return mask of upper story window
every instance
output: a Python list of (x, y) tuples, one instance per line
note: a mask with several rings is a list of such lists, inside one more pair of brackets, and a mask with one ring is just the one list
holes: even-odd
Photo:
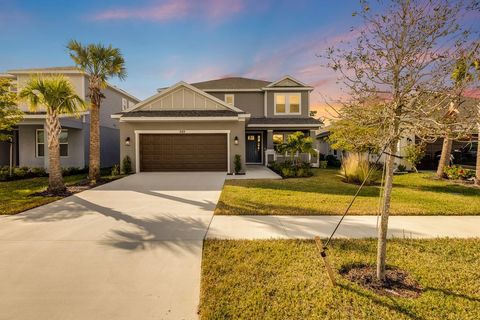
[(234, 94), (225, 94), (225, 103), (232, 106), (234, 105)]
[(128, 108), (128, 103), (127, 99), (123, 98), (122, 99), (122, 110), (124, 110)]
[[(37, 129), (36, 132), (36, 157), (44, 157), (45, 155), (45, 149), (46, 143), (45, 134), (43, 129)], [(68, 131), (69, 130), (63, 129), (60, 134), (59, 140), (60, 148), (60, 156), (63, 157), (68, 157)]]
[(301, 114), (301, 93), (275, 93), (274, 100), (275, 98), (275, 107), (274, 114), (279, 115), (286, 114), (284, 115), (293, 114)]
[(132, 101), (128, 101), (128, 108), (130, 108), (134, 106), (136, 104)]

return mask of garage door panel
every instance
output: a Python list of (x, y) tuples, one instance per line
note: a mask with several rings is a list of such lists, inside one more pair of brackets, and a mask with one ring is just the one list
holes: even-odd
[(139, 136), (140, 142), (140, 171), (227, 171), (227, 134), (142, 134)]

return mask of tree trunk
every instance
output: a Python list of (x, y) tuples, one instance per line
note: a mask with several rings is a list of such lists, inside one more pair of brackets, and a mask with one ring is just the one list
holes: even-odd
[(99, 96), (92, 93), (91, 96), (91, 103), (92, 103), (90, 111), (90, 132), (89, 155), (89, 174), (88, 176), (91, 183), (95, 183), (100, 177), (100, 125), (99, 121), (100, 105), (100, 100)]
[(58, 116), (55, 112), (48, 112), (46, 121), (47, 127), (47, 136), (49, 155), (49, 186), (48, 188), (50, 192), (55, 193), (62, 192), (66, 190), (63, 180), (62, 176), (62, 172), (60, 160), (60, 150), (59, 139), (61, 128)]
[[(476, 174), (475, 183), (476, 185), (480, 186), (480, 121), (477, 126), (478, 133), (477, 134), (477, 143), (476, 162)], [(480, 112), (480, 107), (479, 109), (479, 114)], [(480, 118), (480, 113), (479, 115), (479, 120)]]
[(395, 155), (397, 150), (397, 142), (395, 141), (390, 144), (387, 150), (388, 155), (386, 157), (385, 161), (386, 167), (386, 171), (384, 189), (384, 193), (382, 202), (381, 219), (378, 234), (377, 257), (377, 279), (383, 282), (385, 279), (386, 255), (387, 236), (388, 226), (388, 222), (391, 198), (391, 194), (393, 185), (394, 160), (395, 160), (393, 155)]
[(447, 135), (446, 135), (443, 140), (441, 155), (438, 165), (436, 175), (439, 179), (444, 177), (444, 169), (450, 164), (452, 145), (452, 139)]
[(11, 137), (9, 141), (10, 142), (9, 149), (9, 175), (11, 178), (13, 171), (13, 138)]

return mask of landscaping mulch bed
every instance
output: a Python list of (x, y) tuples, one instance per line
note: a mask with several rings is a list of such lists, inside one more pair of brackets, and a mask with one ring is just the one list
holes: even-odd
[(378, 281), (376, 277), (376, 267), (373, 265), (357, 264), (345, 265), (340, 270), (340, 274), (349, 280), (358, 284), (361, 286), (378, 294), (395, 297), (416, 298), (420, 296), (423, 290), (419, 283), (409, 275), (407, 271), (394, 267), (387, 267), (386, 274), (386, 278), (385, 282)]
[(85, 179), (71, 185), (66, 186), (66, 190), (59, 192), (52, 192), (48, 190), (49, 189), (40, 192), (36, 192), (29, 195), (29, 196), (34, 197), (38, 196), (47, 197), (65, 197), (96, 187), (115, 180), (116, 179), (101, 179), (97, 180), (95, 184), (90, 184), (89, 179)]

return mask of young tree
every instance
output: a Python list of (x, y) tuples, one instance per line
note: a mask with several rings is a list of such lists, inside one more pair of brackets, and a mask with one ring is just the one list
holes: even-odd
[(409, 134), (418, 134), (423, 135), (437, 125), (433, 115), (438, 114), (445, 105), (434, 93), (439, 91), (445, 82), (447, 61), (457, 47), (463, 44), (467, 35), (459, 24), (462, 16), (467, 10), (465, 1), (452, 2), (447, 0), (393, 0), (375, 2), (375, 9), (366, 1), (361, 1), (362, 9), (358, 14), (364, 22), (357, 40), (351, 47), (330, 49), (328, 55), (330, 67), (340, 73), (343, 78), (343, 83), (350, 89), (353, 101), (364, 101), (366, 97), (374, 95), (382, 90), (389, 96), (382, 104), (381, 113), (371, 122), (384, 128), (383, 144), (386, 145), (385, 163), (386, 167), (385, 181), (381, 207), (381, 218), (378, 235), (377, 262), (377, 277), (380, 282), (385, 280), (387, 232), (393, 181), (394, 162), (399, 140)]
[(418, 144), (412, 143), (405, 147), (404, 150), (405, 156), (405, 160), (412, 166), (416, 173), (417, 171), (418, 173), (417, 166), (425, 156), (425, 144), (421, 143), (422, 144)]
[(41, 108), (45, 108), (46, 114), (46, 120), (47, 136), (49, 156), (49, 191), (53, 193), (58, 193), (65, 190), (65, 186), (63, 182), (61, 165), (60, 160), (60, 150), (59, 139), (61, 131), (61, 126), (59, 116), (63, 114), (78, 116), (79, 111), (84, 110), (84, 101), (75, 93), (75, 89), (69, 81), (62, 76), (55, 77), (43, 77), (32, 78), (20, 92), (19, 97), (27, 102), (32, 111), (37, 111)]
[(330, 129), (330, 133), (328, 140), (332, 148), (338, 150), (340, 149), (346, 151), (358, 153), (375, 153), (379, 152), (382, 146), (384, 133), (382, 126), (378, 126), (375, 120), (382, 111), (383, 105), (376, 102), (371, 101), (367, 103), (347, 104), (339, 112), (339, 119), (334, 121)]
[(70, 56), (77, 66), (88, 74), (89, 78), (89, 88), (88, 95), (91, 103), (90, 112), (90, 134), (89, 157), (89, 180), (93, 183), (100, 178), (100, 118), (99, 120), (101, 101), (104, 97), (101, 90), (106, 88), (108, 79), (115, 76), (122, 80), (126, 78), (125, 61), (119, 49), (111, 46), (106, 47), (101, 44), (90, 44), (85, 46), (75, 40), (71, 40), (66, 47), (70, 50)]
[(19, 121), (21, 121), (23, 113), (17, 106), (17, 97), (16, 93), (11, 91), (12, 82), (8, 79), (0, 78), (0, 141), (8, 141), (10, 144), (10, 160), (9, 164), (10, 170), (10, 176), (12, 173), (12, 169), (13, 163), (12, 159), (13, 149), (12, 151), (13, 145), (12, 136), (11, 132)]

